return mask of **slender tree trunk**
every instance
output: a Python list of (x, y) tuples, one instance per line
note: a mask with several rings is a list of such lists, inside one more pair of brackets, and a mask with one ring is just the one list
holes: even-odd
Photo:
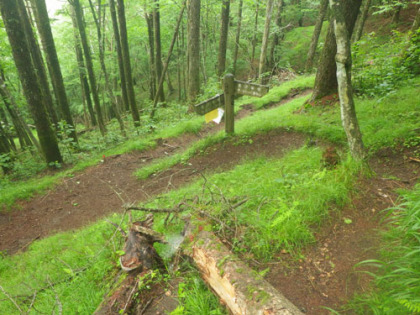
[(225, 70), (226, 64), (227, 39), (228, 39), (229, 18), (230, 10), (230, 0), (222, 0), (221, 23), (221, 27), (219, 45), (218, 55), (218, 59), (217, 74), (219, 78), (222, 76)]
[(153, 21), (153, 15), (150, 15), (146, 13), (145, 16), (148, 28), (148, 32), (149, 52), (149, 61), (150, 73), (149, 77), (150, 91), (150, 99), (153, 100), (156, 93), (156, 81), (155, 60), (154, 38)]
[(121, 132), (124, 137), (126, 136), (125, 130), (124, 123), (121, 117), (116, 98), (113, 92), (111, 84), (105, 62), (104, 52), (103, 37), (104, 37), (101, 30), (101, 0), (98, 0), (98, 18), (96, 15), (95, 9), (93, 4), (91, 0), (89, 2), (94, 20), (97, 32), (99, 57), (102, 73), (104, 74), (105, 82), (105, 87), (108, 96), (111, 102), (112, 110), (119, 124)]
[(259, 62), (259, 74), (258, 74), (261, 80), (262, 84), (264, 84), (265, 80), (262, 76), (266, 69), (266, 51), (267, 51), (269, 35), (271, 20), (273, 8), (273, 4), (274, 0), (267, 0), (266, 17), (264, 31), (261, 48), (261, 50)]
[(189, 0), (189, 4), (188, 27), (188, 99), (190, 106), (190, 110), (193, 103), (199, 94), (200, 86), (200, 76), (199, 72), (200, 68), (200, 6), (201, 0)]
[(77, 22), (73, 11), (71, 14), (74, 30), (74, 37), (75, 49), (77, 61), (82, 94), (82, 101), (86, 102), (92, 126), (96, 126), (98, 125), (94, 111), (90, 93), (90, 89), (87, 77), (82, 48), (81, 49), (80, 42), (80, 37), (78, 31)]
[(43, 102), (47, 110), (51, 120), (55, 127), (57, 127), (58, 119), (57, 114), (54, 108), (54, 104), (52, 96), (49, 88), (49, 84), (48, 77), (46, 71), (44, 62), (40, 48), (37, 41), (36, 42), (35, 36), (31, 22), (29, 18), (27, 10), (23, 0), (18, 0), (17, 2), (19, 7), (20, 13), (22, 17), (22, 24), (24, 31), (27, 35), (26, 39), (29, 47), (32, 58), (33, 65), (34, 65), (39, 82), (40, 87), (42, 92)]
[(117, 0), (119, 26), (121, 46), (125, 76), (125, 80), (127, 88), (127, 94), (133, 119), (134, 125), (136, 127), (140, 126), (140, 118), (139, 113), (136, 102), (132, 77), (130, 56), (128, 43), (126, 23), (124, 1), (122, 0)]
[(411, 28), (411, 32), (413, 33), (419, 28), (420, 24), (420, 8), (419, 6), (415, 19)]
[(103, 118), (97, 87), (96, 77), (93, 68), (93, 64), (90, 50), (84, 24), (83, 13), (79, 0), (73, 0), (73, 4), (77, 23), (78, 28), (83, 49), (84, 56), (90, 84), (90, 90), (93, 98), (93, 102), (96, 110), (98, 124), (101, 133), (103, 137), (106, 132), (105, 124), (104, 123)]
[(110, 13), (112, 21), (113, 31), (115, 39), (116, 48), (118, 59), (118, 65), (120, 77), (120, 83), (123, 105), (126, 111), (130, 110), (130, 106), (129, 102), (126, 82), (126, 78), (122, 52), (121, 45), (120, 33), (118, 24), (115, 4), (115, 0), (109, 0), (110, 9)]
[(33, 145), (37, 148), (42, 155), (42, 150), (38, 142), (31, 132), (28, 133), (27, 131), (29, 128), (26, 123), (23, 119), (19, 111), (18, 107), (13, 98), (11, 94), (7, 88), (6, 84), (1, 76), (0, 81), (0, 94), (2, 98), (5, 105), (7, 111), (12, 120), (16, 134), (17, 134), (21, 148), (30, 147)]
[(355, 28), (355, 30), (353, 33), (353, 42), (359, 41), (361, 39), (365, 23), (367, 19), (369, 11), (371, 4), (371, 0), (364, 0), (363, 8), (362, 9), (362, 13), (357, 20)]
[(284, 0), (279, 0), (278, 3), (277, 8), (277, 12), (275, 20), (275, 23), (277, 27), (277, 29), (274, 34), (271, 49), (270, 48), (269, 66), (272, 70), (275, 66), (275, 52), (276, 48), (279, 44), (281, 38), (282, 33), (281, 29), (282, 23), (281, 15), (283, 11), (284, 4)]
[[(155, 76), (158, 83), (161, 80), (162, 76), (164, 81), (164, 76), (162, 73), (162, 67), (163, 69), (162, 60), (161, 44), (160, 27), (160, 17), (159, 0), (154, 0), (153, 19), (153, 24), (155, 47), (156, 56), (155, 61), (155, 68), (156, 74)], [(165, 102), (165, 98), (163, 84), (162, 86), (158, 86), (158, 90), (160, 102)]]
[[(337, 83), (335, 55), (336, 55), (337, 49), (334, 32), (333, 23), (330, 23), (325, 43), (321, 55), (316, 76), (314, 90), (309, 102), (313, 102), (323, 97), (337, 92), (338, 85)], [(351, 35), (357, 18), (362, 0), (342, 0), (343, 10), (348, 34)]]
[[(179, 29), (186, 4), (185, 0), (184, 3), (181, 9), (181, 11), (177, 20), (177, 21), (173, 37), (172, 38), (165, 63), (162, 72), (160, 80), (159, 78), (158, 89), (163, 85), (163, 83), (165, 74), (167, 71), (175, 43), (176, 39), (178, 35)], [(149, 117), (153, 120), (159, 96), (160, 92), (157, 92), (154, 98), (153, 108)]]
[(29, 21), (23, 21), (24, 18), (28, 18), (26, 14), (19, 14), (19, 6), (18, 1), (2, 1), (0, 3), (0, 10), (12, 50), (14, 61), (17, 67), (24, 94), (32, 114), (37, 130), (40, 143), (47, 163), (54, 162), (62, 162), (62, 158), (58, 146), (56, 138), (43, 103), (42, 91), (37, 78), (36, 71), (30, 62), (31, 58), (31, 53), (26, 40), (22, 40), (34, 34), (25, 34), (21, 25), (29, 24)]
[(346, 133), (348, 142), (352, 156), (356, 159), (360, 160), (365, 157), (364, 147), (356, 113), (353, 97), (351, 78), (351, 51), (350, 38), (343, 13), (343, 7), (339, 0), (330, 0), (330, 4), (334, 17), (333, 24), (337, 45), (337, 52), (336, 56), (337, 70), (338, 89), (340, 101), (341, 112), (341, 116), (343, 127)]
[(69, 105), (62, 74), (58, 58), (52, 33), (47, 10), (45, 0), (32, 0), (35, 19), (37, 25), (44, 51), (45, 51), (47, 63), (49, 65), (51, 81), (56, 95), (60, 110), (61, 117), (64, 119), (69, 126), (73, 127), (70, 136), (76, 144), (78, 141), (76, 127), (74, 124)]
[(313, 61), (318, 43), (319, 38), (322, 28), (323, 22), (325, 18), (327, 12), (328, 6), (328, 0), (321, 0), (320, 3), (320, 8), (317, 20), (315, 25), (313, 34), (307, 57), (307, 61), (305, 67), (305, 72), (311, 72), (313, 65)]
[(237, 64), (239, 48), (242, 19), (243, 0), (240, 0), (239, 4), (238, 13), (238, 21), (236, 34), (235, 43), (234, 55), (233, 68), (233, 73), (235, 76), (237, 69)]
[(392, 23), (394, 24), (398, 24), (400, 21), (400, 14), (402, 7), (401, 5), (397, 5), (393, 13), (392, 18)]
[(255, 14), (254, 31), (252, 41), (252, 46), (251, 65), (253, 72), (254, 70), (254, 65), (255, 53), (257, 42), (258, 25), (259, 9), (259, 0), (257, 0)]

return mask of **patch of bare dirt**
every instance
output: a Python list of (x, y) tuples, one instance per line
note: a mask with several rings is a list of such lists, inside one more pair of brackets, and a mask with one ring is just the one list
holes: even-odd
[(380, 240), (378, 231), (383, 228), (384, 209), (394, 206), (397, 201), (396, 189), (407, 189), (413, 186), (420, 178), (420, 163), (410, 161), (408, 157), (412, 156), (413, 149), (403, 152), (394, 152), (389, 149), (384, 149), (370, 160), (370, 166), (375, 175), (370, 178), (362, 178), (356, 185), (357, 190), (350, 204), (339, 213), (334, 214), (330, 223), (323, 227), (316, 235), (316, 243), (303, 251), (303, 258), (298, 261), (292, 260), (287, 252), (279, 254), (278, 260), (264, 266), (258, 266), (262, 269), (270, 267), (267, 280), (303, 311), (307, 314), (331, 314), (324, 306), (335, 309), (343, 305), (357, 292), (361, 293), (369, 288), (369, 278), (366, 274), (358, 272), (368, 267), (361, 267), (355, 268), (355, 264), (367, 259), (377, 258), (377, 251)]

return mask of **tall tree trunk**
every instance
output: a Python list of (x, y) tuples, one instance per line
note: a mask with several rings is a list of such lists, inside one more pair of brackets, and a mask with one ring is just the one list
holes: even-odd
[(76, 144), (78, 141), (76, 127), (73, 122), (67, 97), (62, 74), (58, 58), (52, 33), (47, 10), (45, 0), (32, 0), (35, 19), (40, 36), (44, 51), (45, 51), (47, 63), (49, 66), (51, 80), (60, 109), (61, 116), (69, 126), (73, 127), (70, 136)]
[(411, 32), (413, 33), (419, 28), (420, 24), (420, 7), (419, 7), (415, 18), (411, 28)]
[(243, 0), (240, 0), (239, 4), (238, 13), (238, 22), (237, 27), (235, 40), (235, 44), (233, 66), (233, 73), (235, 76), (237, 69), (237, 63), (239, 48), (240, 38), (242, 19), (242, 14), (243, 4)]
[(128, 44), (127, 31), (125, 13), (124, 0), (117, 0), (118, 15), (121, 47), (124, 68), (125, 78), (127, 89), (127, 94), (133, 119), (134, 125), (136, 127), (140, 126), (140, 118), (139, 113), (136, 102), (132, 77), (130, 56)]
[(353, 97), (351, 78), (351, 52), (350, 37), (346, 25), (345, 18), (343, 12), (343, 7), (339, 0), (330, 0), (330, 4), (334, 17), (333, 26), (337, 44), (337, 52), (336, 56), (337, 70), (338, 89), (340, 101), (341, 112), (341, 116), (343, 127), (346, 133), (348, 142), (352, 156), (356, 159), (360, 160), (365, 157), (364, 147), (356, 113)]
[(199, 72), (200, 68), (200, 6), (201, 0), (189, 0), (189, 4), (188, 9), (189, 9), (188, 20), (188, 84), (188, 100), (190, 105), (190, 109), (192, 109), (192, 106), (199, 93), (200, 87), (200, 76)]
[(357, 20), (355, 28), (355, 30), (353, 33), (353, 42), (359, 41), (361, 39), (365, 23), (367, 19), (371, 3), (371, 0), (364, 0), (363, 8), (362, 9), (362, 13)]
[(121, 132), (124, 137), (126, 136), (125, 130), (124, 123), (121, 117), (120, 112), (115, 95), (114, 95), (111, 83), (109, 77), (105, 62), (104, 51), (103, 38), (103, 34), (101, 30), (101, 26), (102, 22), (101, 17), (101, 0), (98, 0), (98, 15), (96, 15), (95, 9), (92, 0), (89, 0), (89, 2), (97, 31), (98, 43), (99, 58), (102, 72), (103, 72), (105, 80), (105, 87), (108, 96), (111, 102), (112, 110), (119, 124)]
[(328, 6), (328, 0), (321, 0), (320, 3), (320, 7), (318, 17), (315, 25), (314, 30), (312, 37), (311, 42), (307, 56), (307, 61), (305, 67), (305, 72), (311, 72), (313, 65), (313, 61), (318, 43), (319, 38), (322, 28), (323, 22), (325, 18), (327, 12)]
[[(313, 102), (323, 97), (337, 92), (338, 84), (337, 85), (335, 54), (336, 56), (337, 49), (334, 32), (333, 23), (330, 23), (325, 43), (321, 55), (316, 76), (313, 93), (309, 102)], [(360, 7), (362, 0), (342, 0), (344, 19), (345, 17), (345, 23), (349, 36), (351, 36)]]
[(25, 14), (19, 15), (19, 6), (18, 1), (6, 1), (2, 0), (0, 3), (0, 10), (12, 50), (14, 61), (18, 70), (20, 80), (22, 84), (24, 94), (32, 114), (37, 130), (40, 143), (47, 163), (54, 162), (62, 162), (62, 159), (56, 138), (43, 103), (42, 91), (37, 78), (36, 71), (30, 62), (31, 58), (31, 52), (26, 40), (22, 40), (32, 34), (25, 34), (22, 27), (26, 23), (30, 22), (22, 20), (28, 16)]
[(97, 87), (96, 77), (93, 68), (93, 64), (90, 50), (86, 33), (85, 28), (83, 16), (83, 11), (81, 6), (79, 0), (72, 0), (74, 8), (76, 19), (81, 41), (89, 79), (90, 85), (90, 89), (93, 99), (94, 106), (96, 111), (97, 119), (100, 131), (103, 137), (105, 135), (106, 131), (101, 108), (100, 103)]
[(265, 80), (262, 76), (266, 69), (266, 53), (268, 45), (268, 41), (270, 28), (272, 14), (273, 8), (273, 4), (274, 0), (267, 0), (266, 14), (266, 18), (265, 23), (264, 32), (262, 41), (260, 57), (259, 62), (259, 72), (258, 74), (261, 80), (261, 83), (264, 84)]
[(218, 59), (217, 74), (219, 78), (222, 76), (225, 70), (226, 64), (227, 39), (228, 39), (229, 18), (230, 10), (230, 0), (222, 0), (221, 23), (221, 27), (219, 45), (218, 55)]
[[(181, 11), (177, 20), (177, 21), (173, 37), (172, 38), (168, 52), (165, 62), (158, 85), (158, 90), (162, 87), (164, 79), (164, 77), (167, 71), (175, 43), (176, 40), (178, 35), (179, 29), (186, 4), (185, 0), (184, 3), (181, 9)], [(155, 113), (158, 100), (160, 92), (157, 92), (154, 98), (153, 108), (150, 115), (150, 118), (153, 119)]]
[[(155, 61), (155, 65), (156, 77), (158, 83), (161, 80), (162, 76), (164, 81), (164, 76), (162, 73), (162, 67), (163, 69), (162, 60), (161, 44), (160, 27), (160, 17), (159, 0), (154, 0), (153, 19), (153, 24), (155, 47), (156, 56)], [(160, 102), (165, 102), (165, 98), (163, 85), (158, 86), (158, 90)]]
[(21, 148), (30, 147), (34, 145), (37, 149), (42, 155), (42, 149), (39, 144), (39, 143), (33, 135), (26, 123), (23, 119), (19, 111), (18, 107), (6, 85), (6, 84), (2, 77), (0, 77), (0, 94), (2, 98), (5, 105), (7, 111), (12, 120), (16, 134), (17, 134)]
[(252, 40), (252, 47), (251, 64), (252, 70), (254, 73), (254, 65), (255, 53), (257, 42), (258, 25), (259, 9), (259, 0), (257, 0), (256, 5), (255, 15), (254, 30)]
[(29, 18), (27, 10), (23, 0), (19, 0), (17, 1), (22, 19), (22, 23), (21, 27), (23, 27), (24, 31), (27, 35), (26, 39), (31, 53), (33, 66), (35, 67), (40, 87), (42, 92), (43, 102), (48, 112), (50, 119), (56, 128), (57, 127), (58, 119), (57, 114), (54, 108), (54, 104), (52, 96), (49, 88), (49, 84), (48, 77), (46, 71), (44, 62), (40, 48), (34, 34), (33, 27)]
[(402, 7), (401, 5), (397, 5), (394, 11), (393, 12), (392, 19), (392, 23), (394, 24), (398, 24), (400, 20), (400, 14)]
[(281, 13), (282, 15), (284, 5), (284, 1), (283, 0), (279, 0), (278, 3), (277, 8), (277, 12), (275, 20), (275, 23), (277, 27), (277, 29), (274, 34), (271, 49), (270, 48), (269, 66), (272, 70), (275, 66), (275, 52), (276, 48), (279, 44), (282, 34), (281, 28), (282, 24)]
[(94, 112), (93, 107), (90, 91), (89, 83), (88, 82), (82, 49), (80, 45), (80, 37), (78, 31), (77, 23), (74, 11), (70, 14), (72, 19), (74, 30), (74, 40), (76, 56), (78, 67), (79, 77), (81, 85), (82, 97), (82, 102), (86, 102), (89, 114), (90, 120), (93, 127), (98, 125), (96, 117)]
[(149, 54), (149, 62), (150, 72), (149, 76), (150, 92), (150, 99), (153, 100), (156, 93), (156, 81), (155, 60), (154, 38), (153, 21), (153, 15), (152, 15), (145, 13), (145, 18), (147, 23), (148, 29)]
[(117, 17), (115, 4), (115, 0), (109, 0), (110, 9), (110, 13), (112, 21), (113, 31), (115, 39), (116, 48), (118, 59), (118, 65), (120, 77), (120, 83), (123, 105), (126, 111), (130, 110), (130, 106), (129, 102), (126, 82), (126, 78), (122, 52), (120, 34)]

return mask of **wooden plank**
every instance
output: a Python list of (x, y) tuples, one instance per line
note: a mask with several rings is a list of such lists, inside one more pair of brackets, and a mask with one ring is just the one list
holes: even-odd
[(235, 94), (238, 95), (244, 95), (260, 97), (268, 93), (269, 89), (269, 87), (265, 85), (254, 84), (241, 81), (235, 80)]
[(301, 311), (269, 283), (260, 276), (237, 257), (211, 232), (211, 224), (205, 221), (197, 219), (194, 223), (192, 219), (186, 233), (186, 240), (192, 242), (186, 245), (185, 253), (193, 259), (200, 271), (202, 277), (205, 281), (219, 297), (222, 303), (226, 305), (231, 314), (238, 315), (248, 314), (253, 315), (304, 315)]
[(224, 108), (224, 94), (219, 94), (215, 96), (194, 106), (194, 109), (197, 114), (204, 115), (209, 112), (215, 109), (220, 108)]

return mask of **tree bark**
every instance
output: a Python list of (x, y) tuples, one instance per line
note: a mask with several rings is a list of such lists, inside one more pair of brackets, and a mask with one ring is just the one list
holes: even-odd
[(340, 102), (342, 124), (347, 136), (350, 151), (353, 157), (358, 160), (362, 160), (365, 156), (364, 147), (355, 109), (351, 79), (351, 52), (350, 37), (346, 27), (345, 20), (343, 13), (343, 7), (339, 0), (331, 0), (329, 1), (334, 17), (333, 26), (337, 44), (337, 51), (336, 58), (337, 70), (338, 90)]
[(188, 9), (189, 9), (188, 20), (188, 41), (187, 45), (188, 53), (188, 99), (190, 106), (190, 111), (192, 108), (192, 106), (199, 93), (200, 89), (200, 76), (199, 72), (200, 68), (200, 6), (201, 0), (189, 0), (189, 4)]
[(183, 251), (193, 259), (198, 268), (203, 279), (217, 295), (230, 312), (235, 315), (250, 314), (261, 315), (266, 314), (301, 315), (303, 313), (265, 280), (261, 277), (253, 275), (253, 271), (244, 263), (229, 251), (223, 243), (212, 233), (208, 231), (211, 225), (201, 220), (197, 220), (197, 226), (191, 225), (187, 228), (186, 239), (192, 243), (185, 245), (187, 249)]
[(0, 9), (9, 40), (12, 50), (14, 61), (18, 70), (20, 80), (22, 84), (24, 94), (32, 114), (38, 134), (39, 140), (47, 163), (54, 162), (62, 162), (62, 158), (58, 146), (56, 138), (43, 103), (42, 91), (37, 78), (36, 71), (30, 62), (31, 58), (31, 54), (27, 42), (23, 39), (30, 35), (24, 33), (22, 26), (30, 21), (23, 21), (26, 15), (19, 16), (18, 1), (6, 1), (2, 0), (0, 3)]
[(124, 68), (125, 78), (127, 89), (127, 94), (133, 119), (134, 125), (136, 127), (140, 126), (140, 118), (139, 113), (136, 102), (135, 96), (132, 76), (130, 56), (128, 43), (126, 22), (125, 13), (124, 0), (117, 0), (117, 8), (119, 24), (121, 47)]
[(259, 2), (258, 0), (256, 4), (255, 15), (254, 30), (253, 34), (252, 43), (252, 50), (251, 61), (251, 65), (255, 64), (254, 63), (256, 46), (257, 44), (257, 38), (258, 26), (259, 8)]
[(398, 24), (400, 20), (400, 14), (402, 7), (401, 5), (397, 5), (393, 13), (392, 18), (392, 23), (394, 24)]
[(411, 28), (411, 32), (413, 33), (419, 28), (420, 24), (420, 8), (419, 6), (415, 19)]
[(85, 28), (83, 16), (83, 11), (81, 6), (79, 0), (72, 0), (74, 8), (76, 19), (81, 41), (83, 49), (84, 56), (90, 84), (90, 89), (93, 99), (93, 101), (96, 112), (98, 124), (102, 136), (104, 136), (106, 132), (106, 128), (104, 123), (99, 97), (97, 90), (97, 83), (95, 74), (93, 68), (93, 64), (90, 50), (86, 33)]
[(101, 29), (101, 0), (98, 0), (98, 16), (96, 16), (95, 8), (91, 0), (89, 2), (97, 31), (98, 43), (99, 58), (102, 72), (103, 72), (105, 80), (105, 88), (107, 92), (108, 96), (110, 100), (113, 112), (119, 124), (121, 132), (124, 137), (126, 136), (125, 130), (124, 123), (121, 117), (119, 108), (117, 102), (117, 100), (113, 92), (111, 83), (109, 77), (105, 62), (103, 40), (103, 35)]
[[(161, 41), (160, 30), (160, 17), (159, 0), (154, 0), (153, 19), (153, 28), (154, 32), (155, 50), (156, 55), (155, 60), (155, 67), (156, 75), (155, 75), (157, 82), (161, 82), (160, 81), (162, 77), (164, 82), (164, 75), (162, 71), (163, 66), (162, 63)], [(158, 85), (158, 89), (159, 97), (160, 102), (165, 102), (165, 98), (163, 84), (162, 85)]]
[[(314, 90), (309, 102), (313, 102), (323, 97), (337, 92), (338, 85), (337, 82), (335, 56), (337, 51), (337, 47), (334, 32), (334, 28), (333, 23), (330, 23), (325, 43), (321, 55), (316, 76)], [(360, 7), (362, 0), (342, 0), (343, 9), (343, 13), (348, 34), (351, 36)]]
[(145, 13), (145, 18), (147, 23), (148, 31), (149, 53), (149, 64), (150, 70), (149, 81), (150, 89), (149, 87), (150, 93), (150, 99), (153, 100), (156, 93), (156, 81), (155, 60), (154, 38), (153, 21), (153, 15), (152, 15)]
[(237, 63), (239, 48), (240, 37), (242, 20), (242, 14), (243, 4), (243, 0), (240, 0), (239, 4), (238, 13), (238, 21), (236, 34), (235, 43), (233, 67), (233, 74), (236, 74), (237, 68)]
[[(164, 81), (164, 77), (167, 71), (175, 43), (176, 40), (178, 35), (179, 29), (186, 4), (185, 0), (184, 3), (181, 9), (181, 11), (177, 20), (175, 29), (174, 34), (171, 41), (167, 56), (165, 62), (158, 85), (158, 89), (162, 87)], [(157, 90), (157, 92), (154, 98), (153, 108), (150, 115), (150, 118), (153, 119), (155, 114), (157, 104), (159, 96), (160, 93)]]
[(327, 12), (328, 6), (328, 0), (321, 0), (320, 3), (320, 8), (317, 20), (314, 28), (314, 32), (311, 41), (307, 57), (307, 60), (305, 68), (305, 72), (311, 72), (313, 65), (313, 61), (318, 43), (319, 38), (322, 28), (323, 22), (325, 18)]
[(275, 23), (278, 29), (274, 32), (272, 44), (270, 51), (269, 64), (269, 66), (272, 70), (275, 66), (275, 52), (276, 48), (279, 44), (281, 37), (281, 27), (282, 23), (281, 14), (283, 12), (284, 2), (283, 0), (279, 0), (278, 3), (277, 8), (277, 12), (275, 20)]
[(72, 129), (70, 136), (76, 144), (78, 141), (76, 127), (74, 124), (69, 105), (62, 74), (55, 46), (54, 39), (52, 33), (47, 10), (45, 0), (32, 0), (35, 19), (40, 36), (44, 51), (45, 51), (47, 64), (49, 65), (50, 75), (52, 83), (60, 110), (61, 116)]
[(264, 31), (261, 48), (261, 50), (259, 62), (259, 71), (258, 76), (259, 76), (261, 80), (261, 84), (265, 84), (265, 80), (262, 76), (263, 74), (266, 70), (266, 53), (268, 45), (269, 34), (271, 22), (272, 13), (273, 9), (273, 4), (274, 0), (267, 0), (266, 15)]
[(219, 44), (217, 74), (219, 78), (224, 74), (226, 64), (226, 58), (227, 44), (229, 24), (230, 6), (230, 0), (222, 0), (221, 21), (221, 27)]
[(111, 20), (112, 20), (113, 31), (115, 39), (116, 48), (118, 59), (118, 65), (120, 77), (120, 84), (122, 95), (123, 106), (126, 111), (130, 110), (130, 105), (129, 103), (127, 90), (126, 81), (123, 58), (121, 47), (121, 43), (120, 34), (117, 17), (115, 5), (115, 0), (109, 0)]
[(70, 14), (72, 19), (74, 30), (74, 39), (76, 56), (78, 67), (79, 77), (81, 85), (82, 95), (82, 101), (86, 101), (91, 123), (94, 127), (98, 125), (94, 111), (90, 91), (90, 89), (86, 73), (86, 69), (84, 61), (83, 53), (82, 49), (80, 45), (80, 37), (78, 33), (78, 29), (75, 15), (74, 11)]
[(58, 119), (50, 89), (49, 88), (49, 83), (42, 54), (34, 33), (32, 24), (28, 14), (28, 12), (24, 3), (23, 0), (19, 0), (18, 5), (22, 19), (22, 25), (26, 34), (27, 34), (26, 39), (31, 53), (33, 66), (34, 66), (42, 93), (43, 102), (46, 108), (50, 118), (55, 127), (57, 127)]
[(359, 41), (361, 39), (365, 23), (367, 19), (371, 3), (371, 0), (365, 0), (363, 6), (362, 10), (362, 14), (360, 16), (357, 20), (355, 30), (353, 33), (353, 42)]

